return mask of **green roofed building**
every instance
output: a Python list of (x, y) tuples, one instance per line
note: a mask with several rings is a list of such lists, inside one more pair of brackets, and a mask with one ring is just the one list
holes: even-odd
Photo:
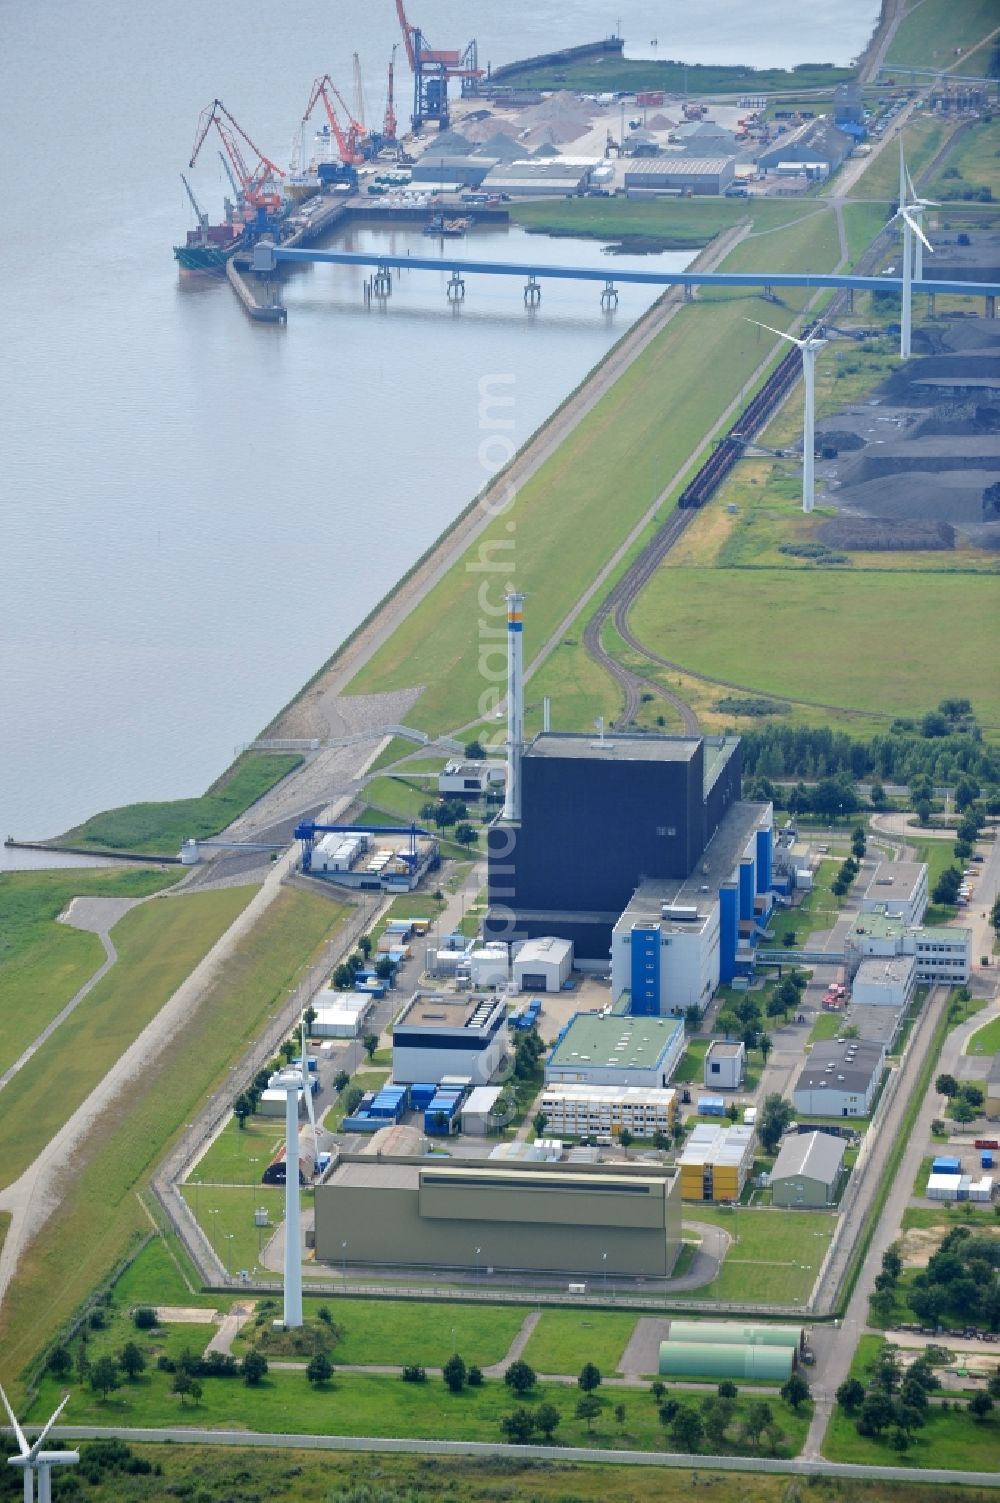
[(659, 1373), (661, 1377), (729, 1379), (763, 1379), (782, 1384), (792, 1374), (797, 1354), (792, 1347), (743, 1343), (731, 1344), (666, 1340), (660, 1344)]
[(688, 1321), (673, 1319), (670, 1324), (668, 1340), (689, 1343), (726, 1344), (741, 1344), (790, 1347), (795, 1351), (803, 1344), (803, 1327), (762, 1324), (745, 1324), (737, 1322)]
[(576, 1013), (557, 1042), (545, 1066), (545, 1084), (570, 1083), (630, 1086), (663, 1087), (668, 1084), (684, 1051), (685, 1035), (683, 1022), (676, 1018), (592, 1013)]

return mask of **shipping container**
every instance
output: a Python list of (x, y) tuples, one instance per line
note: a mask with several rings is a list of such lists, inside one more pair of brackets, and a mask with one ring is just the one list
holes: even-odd
[(933, 1159), (931, 1168), (933, 1174), (961, 1174), (961, 1162), (959, 1158), (954, 1156), (938, 1156)]

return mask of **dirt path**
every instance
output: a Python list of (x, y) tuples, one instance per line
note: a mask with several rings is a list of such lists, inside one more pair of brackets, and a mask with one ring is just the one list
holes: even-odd
[(84, 931), (95, 933), (100, 940), (105, 952), (105, 960), (83, 985), (0, 1077), (0, 1090), (4, 1089), (45, 1043), (85, 999), (116, 962), (117, 952), (110, 936), (110, 931), (120, 918), (134, 906), (149, 899), (128, 899), (108, 897), (76, 897), (57, 920)]

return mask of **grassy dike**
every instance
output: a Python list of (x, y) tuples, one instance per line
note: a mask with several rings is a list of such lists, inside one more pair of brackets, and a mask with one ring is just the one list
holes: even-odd
[[(481, 695), (501, 682), (502, 653), (488, 636), (478, 637), (485, 610), (494, 610), (509, 578), (528, 594), (525, 655), (529, 661), (572, 609), (582, 590), (622, 542), (769, 353), (749, 319), (764, 310), (777, 327), (789, 327), (808, 294), (792, 294), (783, 305), (763, 305), (757, 297), (706, 298), (680, 310), (516, 496), (504, 514), (493, 519), (476, 542), (419, 603), (348, 687), (347, 693), (375, 693), (423, 684), (427, 686), (407, 717), (412, 725), (437, 733), (482, 715)], [(724, 269), (830, 269), (837, 261), (837, 235), (832, 210), (811, 201), (781, 215), (735, 249)], [(582, 724), (603, 705), (588, 685), (570, 709), (562, 695), (556, 700), (559, 724)], [(553, 681), (548, 666), (532, 687), (532, 698), (570, 688)]]

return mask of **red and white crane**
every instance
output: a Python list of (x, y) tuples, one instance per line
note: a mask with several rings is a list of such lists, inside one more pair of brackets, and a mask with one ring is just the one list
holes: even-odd
[[(329, 74), (325, 74), (314, 81), (308, 105), (303, 116), (303, 124), (308, 122), (318, 102), (322, 100), (332, 134), (336, 142), (341, 161), (346, 165), (355, 166), (366, 160), (362, 144), (366, 136), (365, 127), (351, 116), (351, 112)], [(334, 98), (338, 101), (348, 122), (346, 130), (342, 127), (334, 105)]]
[[(283, 202), (279, 181), (285, 176), (284, 171), (261, 152), (219, 99), (215, 99), (201, 114), (188, 168), (193, 168), (210, 129), (216, 128), (237, 183), (239, 195), (247, 206), (271, 213), (279, 212)], [(244, 149), (254, 162), (252, 170), (248, 164)]]

